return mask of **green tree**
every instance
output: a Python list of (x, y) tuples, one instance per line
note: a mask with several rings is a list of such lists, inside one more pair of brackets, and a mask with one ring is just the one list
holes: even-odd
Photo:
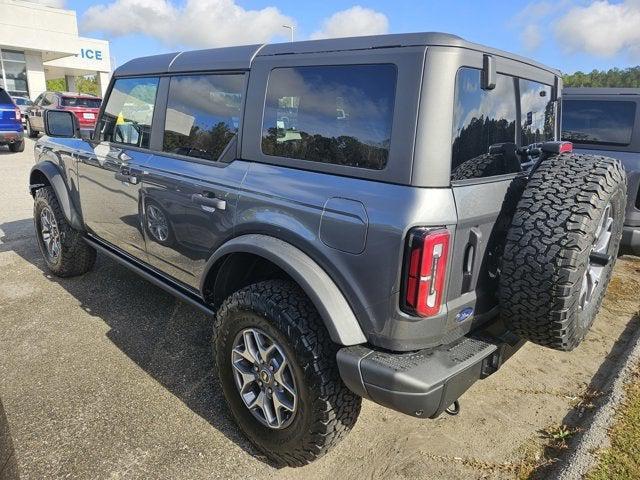
[(66, 82), (64, 78), (57, 78), (59, 79), (54, 79), (46, 80), (46, 87), (48, 91), (66, 91)]
[(637, 66), (624, 69), (613, 68), (606, 71), (594, 70), (589, 73), (585, 73), (578, 71), (569, 75), (563, 75), (563, 82), (565, 87), (631, 87), (640, 88), (640, 66)]

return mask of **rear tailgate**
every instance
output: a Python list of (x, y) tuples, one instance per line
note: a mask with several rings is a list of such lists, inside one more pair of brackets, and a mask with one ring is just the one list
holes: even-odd
[(77, 107), (64, 107), (64, 109), (73, 112), (76, 116), (82, 128), (93, 127), (95, 124), (97, 116), (98, 116), (99, 108)]
[(17, 127), (21, 125), (21, 120), (16, 118), (16, 107), (12, 104), (0, 104), (0, 130), (8, 130), (15, 131)]

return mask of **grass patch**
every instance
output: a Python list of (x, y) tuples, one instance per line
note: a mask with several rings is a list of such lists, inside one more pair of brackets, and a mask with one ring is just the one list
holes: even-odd
[(611, 443), (610, 447), (600, 452), (598, 465), (586, 476), (587, 480), (623, 480), (640, 479), (640, 368), (638, 368), (632, 376), (626, 387), (626, 397), (618, 411), (612, 428), (609, 434)]

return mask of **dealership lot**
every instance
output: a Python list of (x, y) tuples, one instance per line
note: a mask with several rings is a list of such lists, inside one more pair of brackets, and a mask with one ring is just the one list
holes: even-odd
[(210, 319), (101, 255), (94, 270), (81, 278), (59, 279), (48, 276), (33, 236), (32, 203), (27, 191), (28, 173), (33, 161), (33, 142), (29, 140), (23, 154), (12, 154), (6, 149), (0, 150), (0, 373), (0, 391), (14, 439), (21, 474), (25, 479), (64, 478), (327, 478), (340, 471), (342, 478), (512, 478), (522, 463), (530, 463), (545, 441), (540, 432), (559, 423), (574, 424), (589, 403), (586, 393), (600, 392), (628, 348), (628, 340), (639, 325), (637, 292), (640, 288), (640, 259), (625, 257), (619, 261), (602, 310), (585, 343), (568, 355), (528, 344), (493, 377), (475, 385), (462, 399), (461, 415), (421, 422), (364, 401), (361, 418), (351, 435), (332, 453), (307, 468), (276, 470), (260, 459), (233, 424), (211, 370), (209, 354)]

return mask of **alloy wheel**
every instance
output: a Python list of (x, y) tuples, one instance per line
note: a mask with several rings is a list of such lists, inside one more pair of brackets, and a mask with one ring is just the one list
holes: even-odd
[(53, 260), (57, 259), (60, 256), (61, 246), (60, 234), (57, 222), (53, 213), (48, 206), (43, 208), (40, 214), (40, 226), (42, 239), (47, 251), (48, 256)]
[(238, 333), (234, 341), (231, 358), (236, 386), (245, 405), (259, 422), (272, 429), (281, 429), (290, 425), (294, 418), (298, 407), (298, 395), (296, 384), (291, 365), (283, 349), (273, 338), (257, 328), (247, 328)]

